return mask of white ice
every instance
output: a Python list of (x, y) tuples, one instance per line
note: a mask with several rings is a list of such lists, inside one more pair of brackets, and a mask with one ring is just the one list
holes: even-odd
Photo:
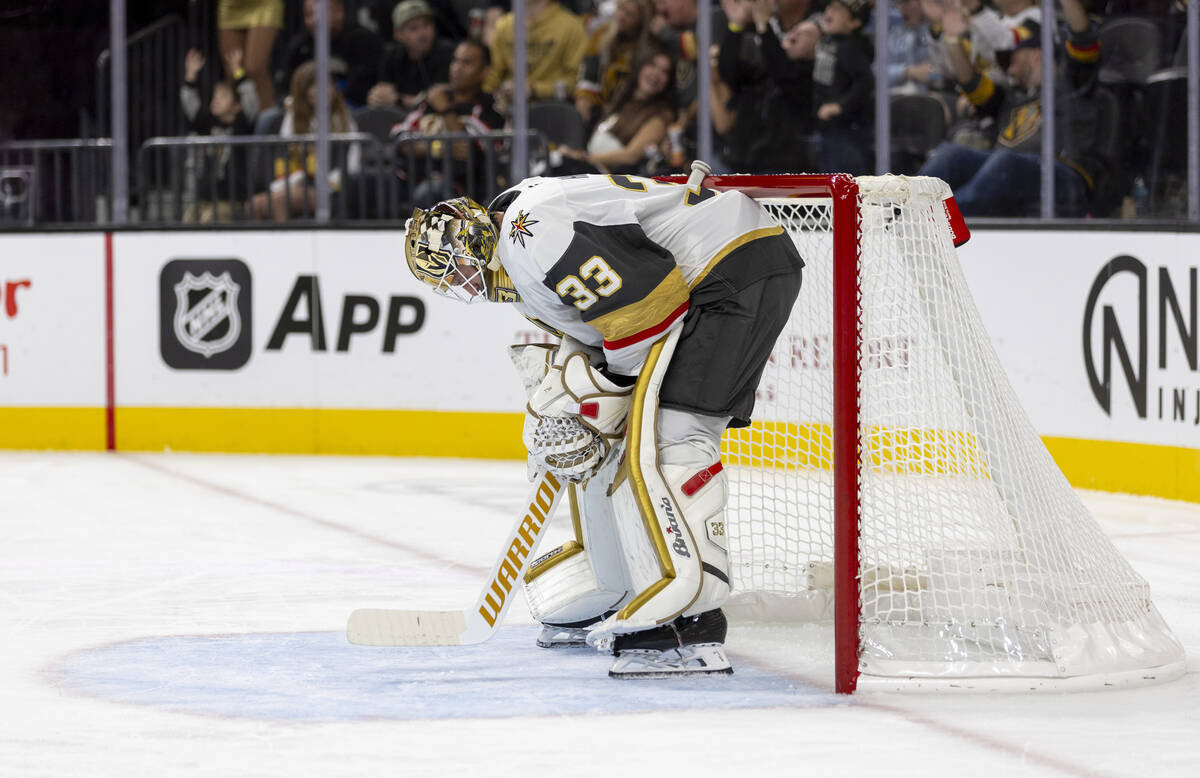
[[(1200, 776), (1200, 505), (1084, 492), (1083, 498), (1127, 558), (1150, 582), (1155, 603), (1188, 651), (1188, 674), (1179, 681), (1127, 690), (1069, 694), (922, 696), (832, 694), (829, 650), (821, 634), (742, 626), (729, 635), (735, 676), (687, 681), (637, 682), (609, 680), (606, 657), (584, 651), (548, 652), (532, 647), (535, 630), (520, 600), (495, 640), (473, 648), (371, 649), (346, 645), (342, 631), (349, 611), (359, 607), (463, 608), (471, 603), (527, 488), (519, 463), (372, 458), (7, 452), (0, 462), (0, 776), (668, 776)], [(560, 517), (551, 533), (567, 533)]]

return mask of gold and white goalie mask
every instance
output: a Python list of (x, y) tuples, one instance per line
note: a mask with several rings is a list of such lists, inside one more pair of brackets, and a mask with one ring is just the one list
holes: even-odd
[(469, 303), (484, 300), (514, 303), (518, 298), (511, 281), (500, 265), (496, 252), (498, 232), (488, 213), (478, 203), (465, 196), (438, 203), (431, 210), (414, 209), (413, 216), (406, 222), (405, 253), (408, 265), (415, 277), (441, 295)]

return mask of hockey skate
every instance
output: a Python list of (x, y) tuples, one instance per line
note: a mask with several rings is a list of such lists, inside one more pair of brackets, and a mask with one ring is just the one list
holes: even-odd
[(723, 648), (723, 644), (727, 630), (727, 620), (720, 608), (690, 617), (680, 617), (669, 623), (650, 630), (616, 636), (613, 644), (614, 660), (609, 672), (610, 678), (638, 678), (712, 674), (731, 674), (733, 670)]
[(587, 627), (577, 627), (543, 624), (536, 641), (538, 647), (545, 648), (571, 648), (586, 647), (586, 639), (588, 632)]

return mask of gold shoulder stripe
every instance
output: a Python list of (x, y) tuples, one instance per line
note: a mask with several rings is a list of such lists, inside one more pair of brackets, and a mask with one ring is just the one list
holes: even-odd
[(693, 290), (709, 273), (719, 263), (729, 254), (747, 243), (763, 238), (783, 234), (783, 226), (776, 226), (760, 228), (744, 234), (722, 248), (689, 285), (689, 290)]
[(653, 290), (642, 299), (591, 320), (590, 324), (600, 331), (605, 342), (616, 342), (645, 330), (648, 322), (656, 323), (666, 319), (689, 299), (688, 289), (680, 269), (676, 266)]

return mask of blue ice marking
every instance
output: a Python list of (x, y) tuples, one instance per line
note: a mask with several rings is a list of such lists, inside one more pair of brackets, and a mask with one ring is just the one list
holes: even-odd
[(535, 647), (536, 628), (502, 628), (491, 641), (476, 646), (372, 648), (349, 645), (341, 632), (289, 633), (145, 638), (78, 652), (64, 659), (53, 671), (65, 686), (97, 698), (154, 706), (182, 713), (292, 721), (394, 720), (620, 713), (703, 708), (714, 709), (781, 707), (804, 708), (837, 703), (833, 695), (735, 660), (734, 675), (626, 681), (612, 680), (606, 675), (611, 658), (586, 649), (550, 650)]

